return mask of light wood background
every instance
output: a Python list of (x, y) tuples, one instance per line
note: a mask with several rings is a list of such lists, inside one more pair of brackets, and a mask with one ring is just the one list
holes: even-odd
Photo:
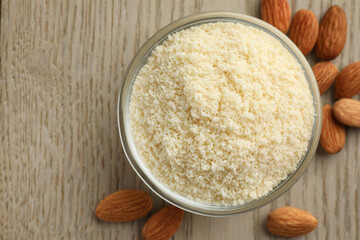
[[(125, 159), (118, 136), (116, 116), (116, 100), (124, 71), (139, 47), (160, 28), (183, 16), (198, 12), (212, 10), (228, 10), (260, 17), (260, 0), (158, 0), (154, 1), (124, 0), (66, 0), (62, 1), (42, 0), (3, 0), (1, 10), (1, 36), (0, 55), (1, 59), (0, 112), (0, 239), (140, 239), (142, 227), (146, 218), (131, 223), (111, 224), (98, 221), (94, 215), (94, 208), (101, 199), (112, 192), (126, 188), (140, 189), (150, 192), (135, 174)], [(271, 209), (287, 205), (302, 208), (314, 214), (319, 220), (318, 228), (313, 232), (297, 239), (360, 239), (360, 194), (359, 190), (360, 176), (360, 130), (348, 128), (346, 147), (336, 155), (325, 154), (320, 148), (305, 174), (291, 190), (274, 202), (258, 210), (227, 218), (210, 218), (187, 213), (174, 239), (275, 239), (265, 229), (266, 216)], [(360, 60), (360, 0), (291, 0), (292, 13), (302, 8), (311, 9), (318, 17), (322, 16), (331, 4), (340, 4), (347, 14), (349, 34), (344, 51), (334, 62), (340, 69), (349, 63)], [(324, 103), (333, 103), (332, 88), (322, 99)], [(153, 194), (155, 201), (154, 212), (166, 203)], [(313, 52), (308, 58), (312, 65), (317, 60)]]

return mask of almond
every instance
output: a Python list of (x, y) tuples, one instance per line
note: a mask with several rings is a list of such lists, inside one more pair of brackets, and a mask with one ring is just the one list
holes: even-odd
[(305, 56), (311, 52), (315, 45), (318, 37), (319, 29), (319, 23), (314, 13), (308, 10), (300, 9), (302, 10), (297, 11), (292, 20), (289, 32), (289, 37), (297, 46), (300, 50)]
[(283, 207), (274, 210), (268, 215), (267, 222), (267, 227), (270, 232), (275, 235), (287, 237), (293, 237), (302, 235), (312, 231), (316, 228), (318, 224), (318, 220), (312, 215), (306, 211), (297, 208), (291, 207)]
[(327, 104), (323, 107), (322, 112), (323, 116), (322, 122), (322, 126), (320, 138), (320, 143), (323, 149), (328, 153), (334, 154), (335, 153), (339, 152), (343, 147), (345, 143), (346, 137), (345, 129), (343, 125), (338, 122), (333, 115), (333, 107)]
[(332, 63), (330, 62), (320, 62), (313, 66), (312, 69), (316, 78), (320, 93), (322, 95), (330, 88), (339, 72), (338, 68)]
[(261, 10), (261, 19), (267, 22), (277, 28), (281, 31), (286, 34), (289, 28), (291, 20), (291, 13), (289, 4), (287, 0), (264, 0), (262, 1)]
[(184, 211), (172, 205), (168, 205), (150, 217), (145, 224), (142, 231), (142, 235), (145, 240), (167, 240), (171, 238), (175, 233), (180, 226), (182, 222), (184, 214)]
[(354, 96), (360, 92), (360, 60), (359, 62), (355, 62), (349, 65), (341, 71), (339, 75), (336, 77), (335, 86), (335, 90), (334, 94), (336, 99), (345, 98), (350, 98)]
[(153, 201), (150, 195), (142, 191), (136, 190), (123, 190), (114, 193), (108, 196), (99, 203), (95, 211), (96, 216), (104, 221), (109, 222), (127, 222), (136, 220), (148, 214), (151, 210), (153, 205)]
[(348, 126), (353, 127), (360, 127), (360, 102), (356, 100), (347, 98), (343, 98), (343, 99), (338, 100), (334, 105), (333, 113), (336, 119), (341, 123)]
[(344, 47), (346, 41), (347, 33), (347, 19), (345, 13), (341, 7), (335, 5), (330, 7), (323, 18), (321, 22), (319, 30), (319, 34), (317, 42), (315, 49), (316, 53), (319, 58), (327, 60), (331, 60), (335, 58), (340, 54)]

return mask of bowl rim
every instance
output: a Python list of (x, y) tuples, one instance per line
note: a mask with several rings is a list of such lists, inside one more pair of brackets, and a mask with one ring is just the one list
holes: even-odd
[[(212, 11), (193, 14), (181, 18), (165, 26), (158, 31), (145, 42), (137, 52), (129, 64), (123, 77), (117, 101), (117, 113), (118, 129), (123, 150), (128, 161), (136, 173), (140, 178), (154, 193), (167, 202), (189, 212), (205, 216), (219, 217), (235, 215), (256, 209), (270, 203), (285, 193), (298, 181), (305, 171), (310, 163), (316, 151), (319, 142), (322, 120), (321, 101), (319, 91), (315, 77), (308, 62), (301, 52), (291, 40), (283, 33), (271, 25), (257, 18), (251, 16), (238, 13), (221, 11)], [(152, 52), (153, 48), (162, 43), (167, 37), (173, 33), (192, 26), (192, 24), (201, 23), (197, 25), (206, 24), (205, 21), (214, 22), (228, 21), (229, 22), (244, 22), (248, 25), (251, 25), (263, 30), (280, 41), (298, 61), (302, 68), (309, 84), (313, 99), (314, 109), (314, 122), (311, 139), (310, 138), (308, 150), (300, 161), (296, 169), (291, 173), (271, 191), (264, 196), (246, 203), (237, 205), (215, 205), (199, 203), (175, 193), (163, 186), (162, 189), (154, 183), (154, 179), (151, 179), (145, 174), (146, 168), (139, 165), (139, 162), (134, 158), (127, 134), (126, 123), (126, 114), (123, 114), (126, 104), (128, 95), (126, 95), (132, 79), (137, 68), (139, 68), (140, 61), (148, 54)]]

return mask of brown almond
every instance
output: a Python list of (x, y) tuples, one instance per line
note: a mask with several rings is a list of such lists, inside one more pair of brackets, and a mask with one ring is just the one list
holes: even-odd
[(145, 240), (167, 240), (171, 238), (175, 233), (180, 226), (182, 222), (184, 214), (184, 211), (172, 205), (168, 205), (150, 217), (145, 224), (142, 231), (142, 235)]
[(297, 46), (300, 50), (305, 56), (311, 52), (315, 45), (318, 37), (319, 29), (319, 23), (315, 14), (308, 10), (302, 9), (297, 11), (292, 20), (289, 32), (289, 37)]
[(345, 98), (350, 98), (354, 96), (360, 92), (360, 61), (352, 63), (343, 69), (337, 77), (336, 76), (334, 94), (336, 99)]
[(108, 222), (128, 222), (136, 220), (148, 214), (151, 210), (153, 205), (153, 201), (151, 197), (148, 193), (142, 191), (136, 190), (122, 190), (109, 195), (103, 199), (98, 205), (95, 211), (96, 216), (102, 220)]
[(316, 228), (318, 224), (318, 220), (312, 215), (306, 211), (297, 208), (291, 207), (282, 207), (272, 211), (268, 216), (267, 221), (267, 227), (269, 231), (273, 234), (278, 236), (289, 237), (293, 237), (302, 235), (312, 231)]
[(281, 31), (286, 34), (289, 28), (291, 20), (291, 13), (289, 4), (287, 0), (264, 0), (262, 1), (261, 10), (261, 19), (267, 22), (277, 28)]
[(346, 98), (344, 98), (339, 100), (334, 104), (333, 113), (336, 119), (341, 123), (348, 126), (353, 127), (360, 127), (360, 101), (359, 101), (352, 99)]
[(327, 104), (323, 107), (322, 112), (323, 116), (322, 117), (322, 127), (320, 137), (320, 143), (323, 149), (328, 153), (333, 154), (337, 153), (342, 149), (345, 144), (346, 138), (346, 134), (344, 126), (337, 121), (333, 115), (333, 107)]
[(313, 66), (312, 69), (316, 78), (320, 93), (322, 95), (330, 88), (339, 72), (338, 68), (333, 63), (329, 62), (320, 62)]
[(340, 6), (335, 5), (330, 7), (323, 18), (320, 24), (318, 40), (315, 49), (317, 56), (322, 59), (327, 60), (331, 60), (337, 57), (342, 51), (345, 45), (347, 34), (347, 21), (346, 14)]

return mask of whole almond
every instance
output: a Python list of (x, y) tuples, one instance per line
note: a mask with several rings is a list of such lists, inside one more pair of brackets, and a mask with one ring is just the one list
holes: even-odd
[(171, 238), (175, 233), (180, 226), (182, 222), (184, 214), (184, 211), (172, 205), (168, 205), (150, 217), (145, 224), (142, 231), (142, 235), (145, 240), (167, 240)]
[(322, 95), (330, 88), (339, 72), (338, 68), (333, 63), (329, 62), (320, 62), (313, 66), (312, 69), (316, 78), (320, 93)]
[(297, 208), (291, 207), (283, 207), (274, 210), (268, 215), (267, 222), (267, 227), (269, 231), (273, 234), (278, 236), (291, 237), (299, 236), (310, 232), (316, 228), (318, 224), (318, 220), (312, 215), (306, 211)]
[(347, 33), (347, 21), (345, 13), (341, 7), (335, 5), (330, 7), (323, 18), (321, 22), (319, 30), (319, 34), (317, 42), (315, 49), (316, 53), (319, 58), (327, 60), (331, 60), (335, 58), (340, 54), (344, 47), (346, 41)]
[(314, 13), (308, 10), (302, 9), (297, 11), (292, 20), (289, 32), (289, 37), (297, 46), (300, 50), (305, 56), (311, 52), (315, 45), (318, 37), (319, 29), (319, 23)]
[(291, 13), (289, 4), (287, 0), (264, 0), (262, 1), (261, 10), (261, 19), (265, 21), (274, 26), (284, 33), (286, 34), (289, 28), (291, 20)]
[(322, 127), (320, 137), (320, 143), (323, 149), (328, 153), (334, 154), (335, 153), (339, 152), (343, 147), (345, 143), (346, 139), (346, 134), (344, 126), (337, 121), (333, 115), (333, 107), (327, 104), (323, 107), (322, 112), (323, 116), (322, 123)]
[(142, 191), (136, 190), (122, 190), (112, 194), (108, 196), (99, 203), (95, 211), (96, 216), (104, 221), (109, 222), (127, 222), (136, 220), (148, 214), (151, 210), (153, 205), (153, 201), (151, 197), (148, 193)]
[(356, 100), (347, 98), (343, 98), (343, 99), (338, 100), (334, 105), (333, 113), (336, 119), (341, 123), (348, 126), (355, 127), (360, 127), (360, 102)]
[(336, 99), (345, 98), (350, 98), (354, 96), (360, 92), (360, 60), (359, 62), (355, 62), (349, 65), (341, 71), (339, 75), (336, 77), (335, 84), (335, 89), (334, 94)]

